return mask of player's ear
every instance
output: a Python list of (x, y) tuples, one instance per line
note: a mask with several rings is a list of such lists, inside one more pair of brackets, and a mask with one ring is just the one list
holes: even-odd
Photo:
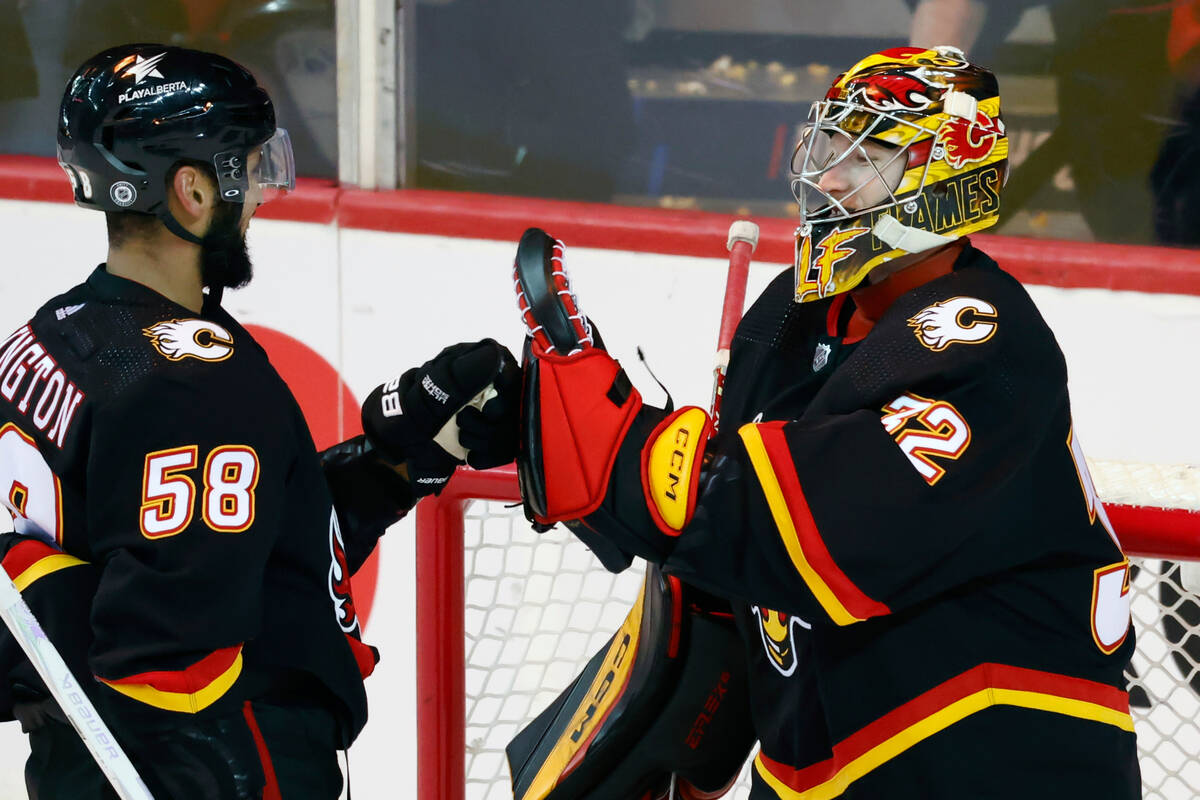
[(216, 201), (216, 187), (212, 179), (201, 169), (192, 165), (183, 165), (177, 169), (171, 181), (169, 195), (172, 205), (177, 205), (185, 224), (193, 219), (199, 219), (207, 215), (208, 210), (214, 206)]

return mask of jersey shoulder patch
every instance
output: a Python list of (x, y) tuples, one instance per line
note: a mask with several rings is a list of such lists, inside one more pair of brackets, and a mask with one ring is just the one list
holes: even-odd
[(976, 258), (964, 268), (924, 285), (896, 304), (896, 312), (903, 315), (904, 323), (921, 347), (934, 353), (963, 351), (991, 342), (1022, 350), (1030, 357), (1055, 341), (1053, 335), (1024, 287), (983, 254), (975, 251)]
[(191, 359), (207, 362), (218, 362), (226, 360), (233, 355), (235, 347), (233, 336), (227, 328), (213, 321), (196, 318), (174, 318), (162, 320), (141, 330), (158, 354), (169, 361), (180, 361)]

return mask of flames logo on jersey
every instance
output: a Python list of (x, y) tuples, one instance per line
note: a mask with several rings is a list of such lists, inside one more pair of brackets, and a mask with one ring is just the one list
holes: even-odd
[(209, 362), (223, 361), (233, 355), (233, 338), (227, 329), (213, 322), (200, 319), (173, 319), (158, 323), (142, 331), (148, 337), (157, 351), (170, 361), (179, 361), (189, 357)]
[(329, 539), (331, 563), (328, 575), (328, 589), (334, 608), (335, 616), (342, 631), (348, 634), (353, 634), (359, 629), (359, 623), (353, 598), (347, 559), (344, 543), (335, 511), (331, 510), (329, 529)]
[(977, 298), (961, 296), (936, 303), (921, 310), (907, 321), (922, 345), (936, 352), (943, 351), (953, 343), (978, 344), (988, 341), (997, 331), (997, 310), (992, 304)]
[(999, 138), (1006, 133), (1002, 119), (992, 117), (981, 110), (977, 110), (975, 121), (969, 121), (960, 117), (955, 117), (941, 125), (936, 136), (936, 141), (943, 148), (945, 161), (955, 169), (961, 169), (967, 164), (985, 161), (991, 154)]
[(798, 657), (795, 641), (795, 630), (798, 626), (809, 630), (811, 626), (799, 617), (778, 612), (752, 605), (751, 612), (755, 615), (765, 651), (771, 664), (785, 677), (792, 676), (798, 664)]
[(939, 82), (931, 72), (922, 66), (914, 69), (879, 75), (868, 75), (850, 79), (843, 89), (836, 86), (828, 92), (827, 99), (837, 100), (844, 90), (846, 103), (859, 103), (879, 112), (919, 112), (928, 109), (935, 101), (936, 92), (946, 89), (946, 84)]

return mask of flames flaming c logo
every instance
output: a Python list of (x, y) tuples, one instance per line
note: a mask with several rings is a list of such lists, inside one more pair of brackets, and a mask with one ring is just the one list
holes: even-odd
[(944, 148), (946, 161), (955, 169), (960, 169), (967, 164), (983, 161), (991, 154), (999, 137), (1004, 134), (1004, 126), (1002, 120), (990, 117), (982, 111), (977, 111), (976, 120), (969, 122), (964, 119), (956, 117), (944, 123), (937, 131), (937, 142)]

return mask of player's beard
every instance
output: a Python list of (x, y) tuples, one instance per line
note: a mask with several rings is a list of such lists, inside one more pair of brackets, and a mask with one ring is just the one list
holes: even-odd
[(242, 288), (250, 282), (253, 272), (244, 233), (240, 228), (242, 208), (241, 204), (221, 202), (217, 206), (209, 231), (204, 237), (201, 244), (201, 264), (203, 285), (211, 289)]

